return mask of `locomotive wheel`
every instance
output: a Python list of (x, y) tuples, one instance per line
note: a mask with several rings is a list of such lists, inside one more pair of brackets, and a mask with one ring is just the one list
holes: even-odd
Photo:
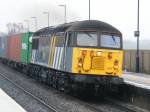
[(42, 69), (41, 69), (38, 75), (38, 78), (39, 82), (43, 83), (44, 81), (45, 83), (44, 74), (45, 76), (45, 71)]
[(53, 83), (53, 81), (52, 72), (50, 71), (48, 74), (48, 81), (49, 81), (48, 83), (51, 87)]
[(44, 69), (42, 69), (40, 73), (40, 82), (45, 83), (46, 83), (47, 75), (47, 71)]
[(53, 71), (52, 74), (52, 83), (53, 81), (52, 86), (53, 88), (58, 89), (58, 79), (55, 71)]
[(46, 84), (49, 85), (50, 85), (50, 77), (49, 70), (46, 74)]
[(32, 66), (29, 66), (28, 69), (28, 71), (26, 75), (29, 76), (31, 73), (32, 75)]
[(58, 81), (58, 90), (60, 91), (64, 91), (64, 77), (63, 76), (59, 76)]
[(69, 81), (65, 81), (64, 84), (64, 91), (66, 94), (70, 94), (71, 92), (71, 87), (69, 83)]
[(64, 91), (66, 93), (70, 93), (70, 88), (69, 81), (69, 77), (67, 77), (67, 75), (63, 73), (62, 73), (59, 78), (58, 85), (60, 91)]
[(35, 67), (34, 71), (33, 78), (38, 79), (36, 80), (41, 81), (42, 68), (41, 70), (40, 67)]
[(27, 70), (28, 72), (27, 67), (28, 66), (24, 66), (22, 69), (23, 74), (27, 74)]
[[(71, 93), (71, 86), (67, 84), (65, 84), (65, 86), (64, 86), (64, 91), (66, 94), (70, 94)], [(66, 82), (65, 82), (66, 83)]]
[(40, 76), (41, 72), (40, 74), (41, 71), (36, 71), (36, 69), (32, 75), (33, 77), (34, 78), (39, 81), (40, 80)]

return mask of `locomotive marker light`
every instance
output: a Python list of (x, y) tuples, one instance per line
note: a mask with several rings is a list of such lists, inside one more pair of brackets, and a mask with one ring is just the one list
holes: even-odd
[(82, 67), (82, 62), (80, 60), (78, 63), (79, 68), (80, 67)]
[(101, 51), (97, 51), (97, 56), (99, 56), (103, 53)]
[(139, 38), (140, 34), (139, 27), (139, 0), (138, 0), (137, 13), (137, 31), (134, 32), (134, 36), (137, 37), (137, 45), (136, 58), (136, 73), (139, 73), (140, 69), (139, 62), (140, 62), (139, 55)]

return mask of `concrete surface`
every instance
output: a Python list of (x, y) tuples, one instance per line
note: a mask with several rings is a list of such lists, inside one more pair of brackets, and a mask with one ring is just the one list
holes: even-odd
[(123, 76), (125, 83), (139, 87), (143, 88), (150, 89), (150, 75), (141, 73), (126, 72), (124, 72), (122, 76)]
[(21, 106), (10, 97), (1, 89), (0, 90), (0, 108), (1, 112), (26, 112)]

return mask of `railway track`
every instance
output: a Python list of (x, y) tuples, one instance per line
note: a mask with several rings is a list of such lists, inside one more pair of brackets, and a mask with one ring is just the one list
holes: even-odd
[(31, 93), (27, 91), (22, 87), (16, 84), (10, 79), (6, 76), (4, 74), (0, 73), (0, 75), (8, 81), (13, 85), (27, 94), (34, 99), (47, 108), (51, 111), (54, 112), (58, 112), (55, 108), (47, 104), (43, 101), (37, 97), (35, 96)]
[[(111, 108), (109, 107), (110, 105), (114, 107), (113, 108), (120, 110), (119, 112), (150, 112), (144, 109), (142, 109), (138, 107), (136, 107), (126, 104), (116, 101), (110, 98), (106, 98), (104, 99), (107, 103), (106, 102), (106, 107), (108, 104), (108, 108)], [(107, 110), (99, 108), (100, 104), (96, 103), (95, 104), (85, 103), (85, 105), (86, 105), (90, 108), (94, 109), (95, 110), (98, 112), (107, 112)]]
[[(18, 85), (9, 78), (3, 74), (1, 72), (0, 75), (1, 76), (8, 81), (13, 85), (21, 90), (33, 98), (37, 101), (41, 103), (43, 105), (50, 110), (54, 112), (58, 112), (55, 108), (47, 104), (43, 101), (31, 93), (26, 90), (22, 87)], [(95, 107), (94, 106), (87, 103), (82, 104), (88, 107), (95, 112), (105, 112)], [(74, 97), (68, 96), (69, 97), (72, 99), (74, 99)], [(80, 103), (81, 103), (81, 102), (80, 101)]]
[[(130, 106), (120, 102), (114, 100), (110, 98), (105, 98), (103, 99), (107, 102), (106, 106), (104, 103), (105, 107), (109, 106), (107, 107), (109, 108), (111, 104), (112, 108), (121, 110), (121, 112), (149, 112), (138, 108), (134, 108), (133, 106)], [(15, 86), (20, 89), (26, 93), (30, 96), (32, 97), (43, 105), (50, 110), (54, 112), (58, 112), (55, 108), (47, 104), (39, 98), (29, 92), (22, 87), (18, 85), (6, 76), (4, 74), (0, 73), (1, 76), (3, 77)], [(82, 101), (71, 96), (64, 96), (67, 97), (70, 99), (75, 100), (81, 104), (85, 105), (87, 107), (91, 110), (95, 112), (110, 112), (106, 110), (104, 110), (106, 109), (102, 107), (101, 109), (101, 104), (100, 106), (99, 102), (93, 103), (85, 102), (87, 101)], [(7, 71), (10, 75), (12, 73), (10, 73)], [(116, 112), (115, 110), (114, 112)]]
[[(1, 76), (12, 84), (16, 87), (18, 88), (33, 98), (37, 101), (41, 103), (43, 105), (50, 110), (54, 112), (58, 112), (54, 107), (50, 106), (40, 99), (31, 93), (26, 90), (22, 87), (16, 84), (14, 83), (16, 82), (14, 82), (6, 76), (4, 74), (0, 73), (0, 77)], [(87, 103), (84, 103), (84, 105), (86, 105), (88, 107), (92, 110), (96, 112), (105, 112), (95, 107), (94, 106)], [(71, 99), (73, 98), (72, 96)]]
[(109, 98), (105, 98), (106, 101), (110, 103), (110, 104), (115, 106), (121, 109), (122, 110), (123, 110), (127, 112), (150, 112), (146, 110), (139, 107), (128, 104), (124, 103), (121, 102), (108, 97)]

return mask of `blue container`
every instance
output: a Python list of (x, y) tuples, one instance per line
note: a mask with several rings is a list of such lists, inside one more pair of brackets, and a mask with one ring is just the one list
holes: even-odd
[(7, 51), (6, 53), (7, 49), (6, 51), (7, 47), (7, 36), (4, 36), (0, 37), (0, 57), (5, 58), (6, 58), (6, 55)]

